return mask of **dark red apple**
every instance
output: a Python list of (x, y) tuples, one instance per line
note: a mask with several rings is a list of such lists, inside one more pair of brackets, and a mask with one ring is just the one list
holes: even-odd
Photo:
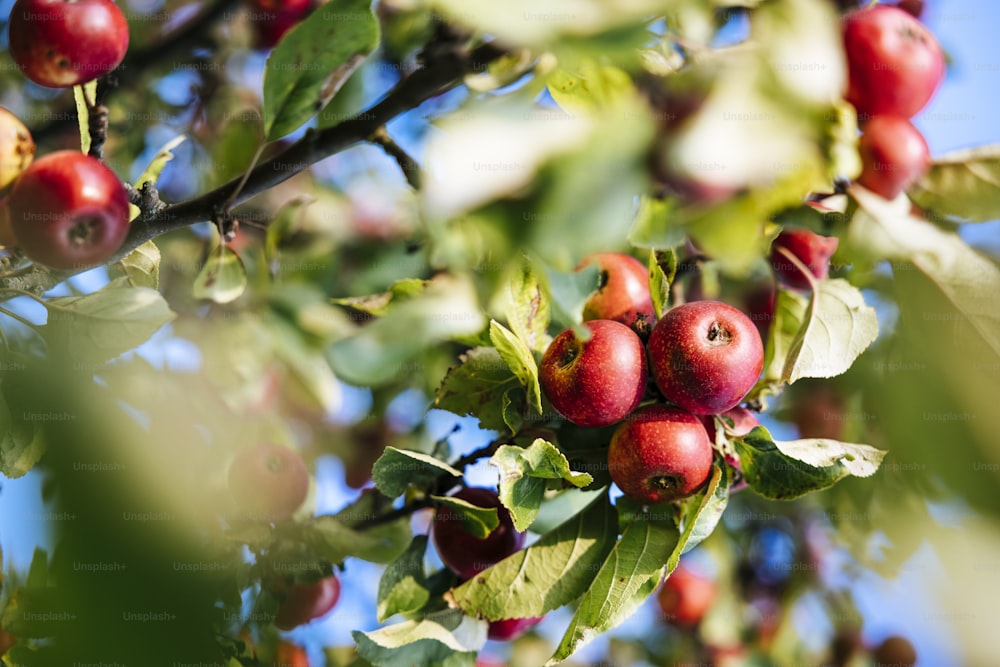
[(17, 179), (31, 163), (35, 154), (35, 145), (30, 132), (23, 122), (6, 108), (0, 107), (0, 189), (5, 188)]
[(670, 502), (692, 495), (706, 482), (711, 472), (713, 460), (713, 448), (707, 431), (698, 417), (682, 410), (664, 405), (648, 405), (638, 410), (617, 428), (612, 436), (608, 452), (608, 465), (611, 478), (627, 496), (644, 504), (656, 504)]
[(869, 118), (879, 115), (892, 115), (908, 119), (922, 109), (930, 100), (945, 75), (945, 60), (942, 50), (931, 32), (913, 16), (898, 7), (881, 4), (871, 8), (853, 12), (844, 18), (843, 37), (848, 66), (848, 88), (845, 98), (857, 108), (862, 127)]
[(250, 19), (255, 33), (254, 48), (269, 50), (274, 47), (284, 35), (307, 16), (314, 7), (313, 0), (250, 0)]
[(498, 509), (499, 524), (486, 538), (478, 538), (467, 531), (460, 516), (450, 507), (443, 505), (436, 510), (432, 525), (432, 540), (443, 563), (463, 579), (468, 579), (524, 547), (525, 535), (515, 530), (510, 514), (501, 504), (497, 492), (491, 489), (469, 487), (459, 491), (453, 495), (478, 507)]
[(856, 181), (860, 184), (887, 199), (894, 199), (921, 178), (930, 167), (930, 150), (922, 134), (907, 119), (891, 116), (875, 116), (865, 126), (859, 142), (859, 150), (862, 162), (862, 172)]
[(785, 253), (789, 253), (805, 266), (814, 279), (824, 279), (829, 275), (830, 259), (837, 249), (839, 241), (836, 237), (826, 237), (803, 228), (787, 228), (782, 230), (772, 243), (770, 254), (771, 266), (777, 278), (782, 284), (795, 289), (809, 289), (811, 285), (810, 280), (796, 264)]
[(238, 453), (229, 469), (228, 480), (230, 492), (238, 507), (238, 517), (272, 522), (285, 520), (294, 514), (307, 498), (310, 478), (309, 473), (300, 455), (290, 447), (274, 444), (257, 444)]
[(341, 589), (339, 580), (336, 574), (314, 582), (295, 585), (282, 592), (283, 598), (278, 608), (274, 621), (274, 626), (282, 630), (290, 630), (324, 616), (332, 610), (339, 600)]
[(742, 407), (736, 407), (718, 415), (706, 415), (699, 417), (711, 437), (716, 433), (716, 418), (722, 423), (724, 428), (727, 433), (736, 437), (746, 436), (754, 428), (760, 424), (754, 412)]
[(648, 346), (653, 375), (659, 388), (666, 398), (689, 412), (700, 415), (720, 413), (737, 406), (754, 385), (762, 369), (764, 354), (761, 338), (753, 322), (738, 309), (718, 301), (697, 301), (678, 306), (665, 313), (651, 332)]
[(917, 653), (911, 642), (903, 636), (889, 636), (874, 649), (872, 655), (876, 667), (913, 667), (917, 661)]
[(584, 305), (583, 320), (613, 320), (628, 326), (641, 336), (647, 335), (655, 322), (655, 312), (650, 292), (648, 268), (632, 256), (621, 253), (608, 252), (589, 255), (577, 266), (578, 271), (591, 264), (596, 264), (599, 270), (599, 281), (597, 289), (593, 292)]
[(543, 617), (531, 617), (527, 618), (509, 619), (489, 622), (488, 638), (497, 641), (509, 641), (518, 638), (543, 620)]
[(129, 221), (128, 197), (122, 184), (114, 173), (101, 161), (78, 152), (67, 150), (46, 155), (29, 166), (16, 182), (9, 197), (11, 229), (18, 245), (30, 259), (53, 268), (71, 270), (81, 269), (104, 263), (118, 250), (128, 233)]
[(129, 44), (129, 27), (124, 14), (112, 0), (16, 0), (9, 17), (9, 47), (12, 58), (27, 78), (43, 86), (58, 88), (72, 87), (94, 80), (116, 68), (123, 60)]
[(645, 353), (642, 342), (633, 330), (621, 323), (609, 320), (593, 320), (583, 324), (592, 332), (588, 341), (579, 340), (571, 328), (557, 335), (546, 350), (539, 365), (539, 378), (542, 389), (556, 411), (570, 421), (581, 426), (606, 426), (620, 421), (637, 407), (645, 390), (647, 375)]
[(664, 582), (657, 595), (657, 600), (666, 621), (682, 627), (693, 627), (699, 623), (711, 607), (717, 595), (717, 585), (714, 580), (695, 573), (681, 563)]

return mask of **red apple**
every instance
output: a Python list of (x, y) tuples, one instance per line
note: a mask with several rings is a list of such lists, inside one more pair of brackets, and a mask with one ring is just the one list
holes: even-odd
[(809, 279), (783, 251), (788, 252), (807, 268), (814, 279), (825, 279), (829, 272), (830, 259), (837, 249), (839, 240), (834, 237), (826, 237), (803, 228), (788, 228), (782, 230), (772, 243), (770, 255), (771, 266), (777, 278), (782, 284), (795, 289), (809, 289), (811, 284)]
[(313, 0), (250, 0), (250, 19), (255, 33), (254, 48), (269, 50), (274, 47), (284, 35), (307, 16), (313, 8)]
[(930, 167), (930, 151), (924, 137), (907, 119), (891, 116), (876, 116), (866, 124), (859, 142), (859, 150), (862, 162), (862, 172), (856, 182), (887, 199), (894, 199), (921, 178)]
[(336, 574), (314, 582), (296, 585), (284, 591), (282, 600), (278, 608), (274, 622), (275, 627), (282, 630), (290, 630), (324, 616), (332, 610), (339, 600), (341, 589), (339, 580)]
[(9, 21), (9, 47), (12, 58), (27, 78), (40, 85), (57, 88), (71, 87), (94, 80), (116, 68), (123, 60), (129, 44), (129, 28), (125, 17), (117, 5), (110, 0), (17, 0), (11, 10)]
[(230, 492), (239, 509), (239, 516), (252, 519), (272, 522), (285, 520), (294, 514), (307, 498), (310, 478), (309, 473), (300, 455), (290, 447), (274, 444), (257, 444), (238, 453), (229, 469), (228, 480)]
[(113, 172), (99, 160), (75, 151), (66, 150), (46, 155), (29, 166), (16, 182), (9, 198), (11, 228), (18, 246), (33, 260), (53, 268), (72, 270), (98, 265), (108, 260), (118, 250), (128, 233), (129, 203), (124, 187)]
[(682, 408), (695, 414), (717, 414), (735, 407), (753, 387), (763, 367), (763, 344), (754, 323), (738, 309), (718, 301), (697, 301), (678, 306), (665, 313), (654, 328), (648, 345), (653, 374), (658, 386), (665, 397)]
[(945, 62), (942, 50), (931, 32), (913, 16), (898, 7), (879, 5), (872, 8), (859, 10), (848, 15), (844, 18), (843, 37), (848, 66), (848, 88), (845, 98), (855, 106), (863, 124), (870, 117), (883, 114), (909, 118), (921, 110), (930, 100), (944, 76)]
[(271, 667), (310, 667), (310, 663), (305, 648), (283, 640), (279, 642)]
[(670, 502), (692, 495), (706, 482), (711, 472), (713, 460), (713, 448), (707, 431), (698, 417), (682, 410), (664, 405), (648, 405), (638, 410), (617, 428), (612, 436), (608, 452), (608, 465), (611, 478), (628, 497), (645, 504), (656, 504)]
[(706, 415), (699, 417), (711, 437), (716, 431), (716, 418), (722, 423), (725, 431), (732, 436), (739, 437), (747, 435), (752, 429), (759, 425), (756, 415), (748, 409), (740, 407), (736, 407), (718, 415)]
[(599, 271), (599, 285), (584, 304), (583, 320), (613, 320), (628, 326), (641, 336), (647, 335), (655, 322), (655, 312), (650, 293), (648, 268), (632, 256), (621, 253), (608, 252), (589, 255), (577, 266), (578, 271), (591, 264), (597, 264)]
[(664, 582), (657, 595), (657, 601), (666, 620), (681, 627), (692, 627), (699, 623), (713, 604), (717, 595), (717, 586), (715, 580), (696, 574), (680, 563)]
[(912, 667), (917, 661), (917, 653), (911, 642), (903, 636), (890, 636), (874, 649), (872, 655), (876, 667)]
[(527, 618), (508, 619), (490, 622), (488, 630), (488, 638), (497, 641), (509, 641), (517, 638), (524, 634), (530, 629), (542, 621), (544, 617), (531, 617)]
[(583, 324), (592, 332), (588, 341), (579, 340), (571, 328), (557, 335), (546, 350), (539, 365), (539, 378), (542, 389), (556, 411), (570, 421), (581, 426), (605, 426), (618, 422), (635, 409), (644, 394), (647, 376), (645, 354), (642, 342), (636, 333), (621, 323), (609, 320), (593, 320)]
[(35, 154), (35, 145), (30, 132), (23, 122), (7, 109), (0, 106), (0, 189), (5, 188), (17, 179), (31, 163)]
[(453, 495), (478, 507), (487, 508), (494, 507), (498, 509), (499, 524), (486, 538), (478, 538), (467, 531), (460, 516), (450, 507), (443, 505), (436, 510), (432, 526), (432, 540), (443, 563), (463, 579), (468, 579), (524, 547), (525, 535), (515, 530), (510, 514), (501, 504), (496, 490), (483, 488), (464, 488)]

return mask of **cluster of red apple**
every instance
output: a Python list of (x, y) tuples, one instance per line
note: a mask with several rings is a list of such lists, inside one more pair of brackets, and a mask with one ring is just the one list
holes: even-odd
[(858, 183), (887, 199), (894, 199), (922, 176), (930, 165), (929, 149), (923, 136), (909, 120), (929, 102), (944, 76), (945, 62), (942, 50), (931, 32), (911, 14), (898, 7), (886, 4), (848, 14), (844, 20), (843, 38), (848, 67), (848, 88), (846, 99), (856, 108), (862, 133), (859, 146), (863, 167)]
[[(242, 518), (256, 521), (277, 522), (288, 520), (302, 505), (308, 496), (310, 476), (304, 461), (295, 450), (281, 445), (265, 443), (243, 449), (233, 461), (228, 472), (229, 490)], [(324, 616), (332, 610), (339, 600), (341, 588), (339, 578), (335, 574), (312, 582), (293, 584), (279, 578), (267, 578), (267, 587), (281, 599), (273, 623), (278, 629), (289, 630)]]
[[(722, 415), (750, 431), (757, 419), (738, 405), (755, 384), (762, 369), (764, 352), (760, 334), (751, 319), (738, 309), (718, 301), (694, 301), (672, 308), (656, 321), (646, 268), (632, 256), (616, 253), (600, 253), (585, 260), (584, 265), (596, 262), (602, 279), (584, 307), (584, 318), (590, 337), (583, 341), (572, 328), (557, 335), (544, 353), (538, 368), (542, 390), (554, 409), (567, 420), (582, 427), (602, 427), (621, 423), (612, 435), (608, 455), (609, 475), (626, 495), (644, 504), (668, 503), (692, 495), (708, 480), (713, 462), (713, 446), (709, 431), (715, 433), (713, 415)], [(639, 408), (651, 377), (663, 398)], [(649, 334), (646, 345), (640, 336)]]
[[(0, 244), (18, 247), (32, 260), (57, 269), (78, 269), (105, 263), (120, 246), (128, 232), (129, 204), (127, 193), (116, 175), (101, 160), (73, 151), (59, 151), (45, 156), (33, 163), (34, 143), (26, 127), (11, 112), (0, 113), (0, 190), (14, 184), (8, 197), (0, 201)], [(115, 69), (123, 59), (129, 44), (128, 24), (119, 7), (110, 0), (82, 0), (78, 2), (53, 2), (49, 0), (17, 0), (9, 17), (9, 48), (15, 63), (28, 79), (44, 87), (65, 88), (87, 83)]]

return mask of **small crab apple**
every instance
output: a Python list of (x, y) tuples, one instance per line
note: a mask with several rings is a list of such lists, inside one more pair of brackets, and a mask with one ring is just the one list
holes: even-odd
[(747, 435), (754, 428), (759, 425), (759, 421), (752, 411), (742, 407), (736, 407), (717, 415), (706, 415), (699, 417), (710, 435), (714, 434), (716, 430), (716, 416), (723, 422), (726, 432), (734, 436), (739, 437)]
[(282, 630), (290, 630), (299, 626), (304, 625), (329, 613), (338, 602), (341, 592), (341, 585), (338, 577), (334, 574), (314, 582), (294, 585), (280, 592), (283, 598), (279, 605), (274, 621), (275, 627)]
[(645, 504), (657, 504), (675, 501), (694, 494), (707, 480), (711, 472), (713, 461), (713, 451), (708, 432), (698, 417), (682, 410), (664, 405), (648, 405), (636, 411), (618, 427), (612, 436), (608, 452), (608, 464), (610, 476), (626, 496)]
[(596, 264), (599, 270), (599, 282), (597, 288), (584, 303), (583, 320), (613, 320), (629, 326), (641, 336), (647, 335), (655, 322), (655, 312), (650, 293), (648, 270), (642, 263), (633, 257), (624, 253), (606, 252), (588, 255), (577, 268), (577, 272), (592, 264)]
[(314, 7), (313, 0), (251, 0), (249, 3), (251, 12), (250, 17), (255, 34), (254, 47), (260, 49), (269, 50), (275, 46), (287, 32), (304, 19)]
[(836, 237), (823, 236), (803, 228), (787, 228), (782, 230), (772, 243), (770, 255), (770, 262), (776, 277), (782, 284), (795, 289), (810, 289), (810, 280), (796, 264), (785, 253), (789, 253), (805, 266), (814, 279), (824, 279), (829, 275), (830, 259), (837, 249), (839, 241)]
[(22, 172), (31, 164), (35, 154), (35, 145), (29, 129), (12, 112), (0, 106), (0, 189), (4, 189), (19, 177)]
[(764, 351), (759, 332), (751, 319), (738, 309), (717, 301), (695, 301), (673, 308), (661, 317), (650, 336), (648, 347), (653, 376), (664, 397), (686, 410), (699, 415), (720, 413), (737, 406), (755, 384), (763, 366)]
[(623, 324), (610, 320), (594, 320), (583, 323), (591, 332), (590, 340), (581, 341), (572, 329), (567, 329), (554, 338), (545, 352), (539, 365), (539, 378), (542, 389), (556, 411), (571, 422), (581, 426), (606, 426), (620, 421), (637, 407), (645, 391), (647, 376), (645, 351), (641, 340), (635, 332)]
[(291, 448), (277, 444), (263, 443), (242, 450), (236, 457), (229, 468), (228, 479), (230, 492), (239, 509), (240, 516), (271, 522), (284, 520), (292, 516), (304, 502), (308, 495), (310, 477), (307, 468), (300, 455)]
[(665, 619), (673, 624), (684, 627), (692, 627), (699, 623), (713, 604), (717, 595), (717, 583), (712, 579), (698, 574), (680, 563), (664, 582), (657, 594), (657, 601)]
[(9, 21), (9, 47), (12, 58), (27, 78), (42, 86), (64, 88), (89, 82), (115, 69), (123, 60), (129, 44), (129, 27), (124, 14), (112, 0), (17, 0), (11, 10)]
[(463, 579), (468, 579), (524, 547), (525, 535), (515, 529), (510, 514), (501, 504), (497, 492), (491, 489), (466, 487), (452, 496), (482, 508), (497, 508), (499, 524), (486, 538), (478, 538), (466, 530), (460, 516), (449, 506), (441, 505), (435, 513), (432, 526), (432, 540), (443, 563)]
[(924, 175), (930, 167), (930, 150), (922, 134), (907, 119), (891, 116), (876, 116), (866, 124), (859, 141), (859, 150), (862, 162), (862, 172), (857, 179), (858, 183), (886, 199), (895, 199)]
[(488, 631), (488, 638), (497, 641), (509, 641), (517, 638), (524, 634), (530, 629), (542, 621), (544, 617), (531, 617), (527, 618), (522, 618), (508, 619), (497, 621), (490, 621)]
[(76, 151), (66, 150), (49, 154), (33, 162), (16, 181), (9, 197), (11, 229), (18, 245), (30, 259), (52, 268), (69, 270), (85, 268), (106, 262), (121, 246), (129, 230), (129, 201), (124, 187), (112, 170), (99, 160)]
[(853, 12), (844, 17), (843, 38), (848, 67), (848, 88), (845, 98), (856, 107), (863, 128), (868, 119), (877, 115), (892, 115), (904, 118), (911, 118), (929, 102), (943, 78), (945, 71), (945, 60), (942, 50), (933, 35), (921, 22), (899, 7), (880, 4), (872, 8)]

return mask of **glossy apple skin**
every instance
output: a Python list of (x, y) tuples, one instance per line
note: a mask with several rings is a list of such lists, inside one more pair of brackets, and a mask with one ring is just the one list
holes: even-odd
[(82, 84), (98, 78), (116, 68), (123, 60), (129, 44), (129, 29), (125, 16), (116, 4), (110, 0), (17, 0), (12, 8), (9, 21), (10, 51), (15, 62), (27, 78), (40, 85), (55, 88), (64, 88)]
[(637, 407), (645, 391), (647, 372), (645, 351), (641, 340), (635, 332), (621, 323), (610, 320), (595, 320), (583, 323), (592, 333), (590, 340), (584, 342), (577, 338), (571, 328), (555, 337), (543, 355), (539, 368), (539, 378), (542, 389), (556, 411), (574, 424), (594, 427), (611, 425), (621, 420)]
[(488, 630), (488, 638), (497, 641), (509, 641), (517, 638), (523, 635), (530, 629), (542, 621), (544, 617), (528, 617), (530, 618), (508, 619), (490, 622)]
[(335, 575), (311, 583), (295, 585), (284, 592), (284, 598), (279, 605), (274, 622), (275, 627), (282, 630), (290, 630), (324, 616), (332, 610), (339, 600), (341, 589), (339, 578)]
[(862, 125), (871, 117), (878, 115), (893, 115), (908, 119), (919, 112), (930, 100), (944, 77), (945, 61), (942, 50), (931, 32), (913, 16), (898, 7), (878, 4), (875, 8), (859, 10), (844, 17), (843, 38), (848, 67), (848, 88), (845, 98), (856, 107)]
[(588, 255), (577, 268), (577, 272), (590, 264), (596, 264), (600, 272), (599, 287), (593, 292), (584, 305), (583, 312), (583, 320), (614, 320), (631, 328), (641, 336), (648, 334), (655, 322), (655, 312), (650, 293), (648, 269), (632, 256), (621, 253), (607, 252)]
[(228, 480), (230, 492), (238, 508), (238, 517), (271, 522), (282, 521), (292, 516), (304, 502), (308, 495), (310, 476), (302, 457), (294, 450), (282, 445), (266, 443), (255, 445), (240, 452), (229, 467)]
[(129, 203), (124, 187), (115, 174), (101, 161), (76, 151), (65, 150), (49, 154), (33, 162), (17, 180), (9, 196), (9, 204), (11, 228), (18, 245), (31, 260), (56, 269), (76, 270), (104, 263), (118, 250), (128, 233)]
[(930, 167), (930, 151), (925, 139), (918, 129), (907, 120), (892, 116), (876, 116), (866, 124), (859, 141), (859, 150), (862, 162), (862, 172), (857, 180), (859, 184), (887, 199), (894, 199), (921, 178)]
[(283, 36), (305, 18), (314, 7), (313, 0), (253, 0), (249, 1), (251, 23), (255, 33), (254, 48), (269, 50), (276, 46)]
[(717, 301), (695, 301), (676, 307), (665, 313), (651, 332), (648, 346), (654, 379), (665, 397), (685, 410), (700, 415), (720, 413), (737, 406), (755, 384), (763, 366), (764, 351), (759, 332), (750, 318), (736, 308)]
[(810, 282), (807, 276), (791, 261), (782, 253), (781, 249), (788, 251), (807, 268), (814, 279), (826, 279), (829, 273), (830, 259), (837, 249), (839, 241), (836, 237), (826, 237), (803, 228), (788, 228), (782, 230), (772, 243), (770, 255), (771, 266), (779, 282), (794, 289), (810, 289)]
[(499, 525), (485, 538), (476, 538), (465, 529), (459, 517), (453, 515), (453, 509), (442, 505), (436, 510), (431, 531), (433, 543), (443, 563), (463, 579), (468, 579), (524, 547), (525, 535), (515, 530), (510, 514), (502, 505), (495, 490), (483, 488), (468, 487), (457, 492), (453, 496), (482, 508), (498, 508)]
[(674, 571), (665, 581), (657, 593), (657, 601), (665, 618), (669, 622), (682, 627), (693, 627), (699, 623), (715, 601), (717, 594), (717, 583), (713, 580), (696, 574), (681, 564)]
[(692, 495), (705, 483), (711, 472), (713, 461), (713, 451), (708, 432), (698, 417), (682, 410), (664, 405), (648, 405), (638, 410), (617, 428), (612, 437), (608, 452), (608, 465), (611, 478), (628, 497), (644, 504), (657, 504), (675, 501)]
[(7, 109), (0, 106), (0, 189), (6, 188), (21, 175), (33, 160), (36, 148), (30, 132), (20, 119)]

